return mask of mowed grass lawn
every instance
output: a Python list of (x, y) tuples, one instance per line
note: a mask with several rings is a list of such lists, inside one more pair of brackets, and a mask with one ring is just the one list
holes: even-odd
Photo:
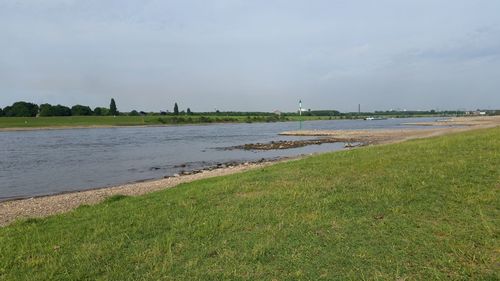
[(29, 219), (0, 229), (0, 279), (7, 280), (335, 280), (499, 280), (500, 250), (499, 236), (500, 216), (500, 128), (326, 154), (276, 165), (240, 174), (203, 180), (139, 197), (113, 197), (98, 205), (81, 207), (72, 212), (44, 219)]

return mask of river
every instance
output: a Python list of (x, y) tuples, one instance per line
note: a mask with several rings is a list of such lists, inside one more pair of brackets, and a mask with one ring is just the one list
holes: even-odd
[[(315, 145), (284, 150), (257, 151), (223, 150), (221, 148), (249, 143), (301, 139), (305, 138), (296, 137), (278, 136), (280, 132), (299, 129), (299, 122), (279, 122), (277, 123), (223, 124), (153, 127), (125, 127), (53, 130), (13, 131), (0, 132), (0, 200), (53, 194), (121, 184), (136, 181), (161, 178), (185, 170), (197, 169), (230, 161), (241, 162), (275, 158), (343, 149), (343, 143)], [(302, 128), (310, 130), (319, 129), (397, 129), (407, 127), (402, 123), (437, 120), (434, 118), (409, 118), (365, 121), (361, 120), (344, 120), (310, 121), (303, 122)]]

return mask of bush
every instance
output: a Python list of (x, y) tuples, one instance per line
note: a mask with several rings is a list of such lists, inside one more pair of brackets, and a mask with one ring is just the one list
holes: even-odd
[(171, 123), (175, 124), (182, 123), (186, 123), (187, 121), (187, 119), (183, 117), (174, 117), (170, 119), (171, 121)]
[(279, 121), (279, 117), (275, 116), (268, 116), (265, 121), (268, 122), (275, 122)]
[(207, 117), (201, 116), (200, 116), (198, 120), (199, 120), (200, 123), (211, 123), (212, 121), (213, 120)]
[(139, 112), (135, 110), (133, 110), (127, 115), (132, 116), (140, 116)]

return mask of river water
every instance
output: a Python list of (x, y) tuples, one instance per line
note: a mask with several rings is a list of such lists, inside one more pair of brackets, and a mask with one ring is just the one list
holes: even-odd
[[(222, 150), (220, 148), (250, 143), (300, 139), (310, 139), (311, 137), (296, 137), (278, 136), (280, 132), (299, 129), (299, 122), (280, 122), (276, 123), (224, 124), (157, 127), (133, 127), (111, 128), (20, 131), (0, 132), (0, 200), (44, 195), (102, 187), (136, 181), (160, 178), (186, 170), (196, 169), (232, 161), (241, 162), (290, 156), (343, 149), (344, 143), (315, 145), (283, 150), (260, 151)], [(358, 120), (304, 121), (301, 128), (310, 130), (319, 129), (397, 129), (407, 127), (402, 123), (433, 121), (437, 118), (411, 118), (405, 119), (374, 120), (370, 121)]]

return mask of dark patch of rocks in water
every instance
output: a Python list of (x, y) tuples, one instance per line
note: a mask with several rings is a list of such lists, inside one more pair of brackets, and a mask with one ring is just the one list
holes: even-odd
[[(202, 172), (215, 170), (219, 169), (230, 168), (240, 166), (245, 166), (253, 164), (257, 164), (267, 162), (275, 162), (287, 158), (285, 157), (279, 157), (281, 158), (276, 158), (268, 159), (262, 158), (258, 160), (254, 161), (242, 162), (232, 161), (223, 163), (219, 163), (204, 168), (191, 170), (187, 171), (188, 170), (182, 170), (177, 173), (170, 175), (164, 176), (164, 178), (168, 178), (184, 176), (197, 174)], [(176, 167), (184, 167), (189, 166), (186, 164), (182, 164), (180, 165), (176, 165)]]
[(271, 150), (288, 149), (302, 147), (310, 145), (320, 145), (324, 143), (333, 143), (344, 142), (346, 143), (345, 147), (352, 147), (359, 146), (363, 145), (355, 140), (335, 138), (322, 138), (320, 139), (299, 140), (285, 141), (274, 141), (267, 143), (253, 143), (235, 146), (225, 148), (223, 149), (230, 150), (238, 149), (249, 150)]

